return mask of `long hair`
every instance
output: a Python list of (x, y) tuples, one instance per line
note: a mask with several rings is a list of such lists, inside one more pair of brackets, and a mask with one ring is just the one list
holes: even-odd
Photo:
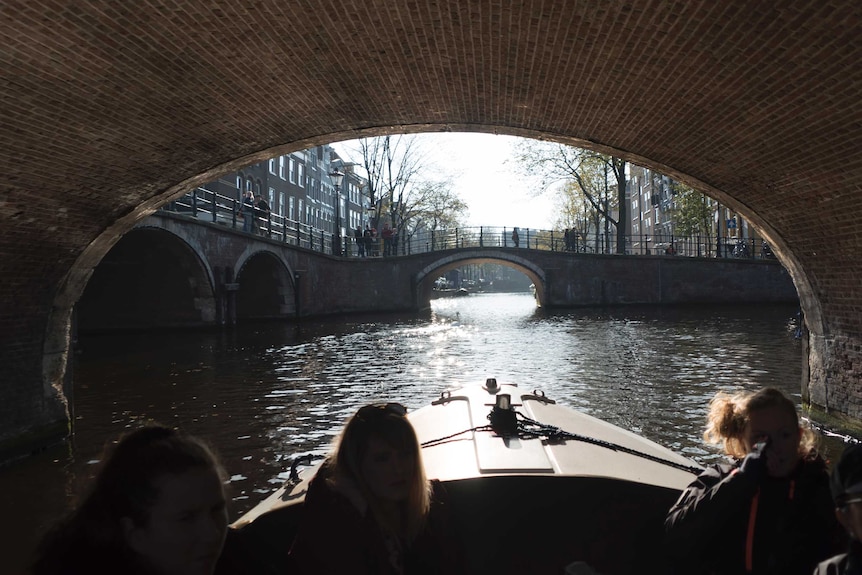
[[(427, 479), (415, 430), (406, 417), (406, 409), (398, 404), (376, 404), (365, 406), (350, 418), (337, 440), (335, 453), (325, 463), (337, 476), (351, 480), (359, 489), (382, 528), (405, 539), (409, 544), (423, 527), (430, 508), (430, 485)], [(371, 438), (378, 438), (396, 449), (408, 449), (413, 457), (413, 465), (408, 496), (402, 510), (404, 514), (404, 530), (400, 534), (381, 510), (380, 503), (371, 491), (361, 472), (361, 463), (367, 451)]]
[(746, 434), (750, 413), (772, 407), (777, 407), (792, 417), (796, 426), (801, 428), (799, 451), (801, 457), (812, 457), (816, 455), (818, 447), (818, 437), (808, 426), (801, 426), (795, 404), (779, 390), (768, 387), (755, 392), (743, 391), (732, 394), (721, 392), (717, 393), (710, 402), (706, 429), (703, 435), (704, 440), (713, 444), (722, 445), (727, 454), (738, 459), (744, 458), (748, 451), (748, 440)]
[(122, 522), (123, 518), (129, 518), (136, 527), (146, 526), (150, 518), (150, 510), (158, 498), (157, 480), (167, 474), (179, 474), (195, 468), (212, 469), (224, 480), (226, 475), (214, 452), (200, 439), (160, 425), (149, 425), (124, 435), (115, 446), (106, 448), (98, 473), (78, 506), (48, 532), (37, 549), (31, 572), (35, 575), (57, 573), (81, 562), (87, 565), (96, 561), (117, 567), (132, 561), (131, 551), (126, 544)]

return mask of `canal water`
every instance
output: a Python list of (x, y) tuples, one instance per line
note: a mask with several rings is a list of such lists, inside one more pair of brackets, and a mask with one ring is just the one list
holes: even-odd
[[(417, 315), (355, 316), (297, 324), (267, 323), (221, 330), (80, 337), (74, 358), (74, 440), (0, 469), (0, 544), (4, 561), (0, 571), (14, 573), (48, 523), (67, 508), (72, 497), (90, 475), (104, 445), (124, 431), (151, 420), (177, 426), (207, 439), (220, 454), (231, 477), (229, 487), (231, 519), (236, 519), (285, 481), (291, 458), (308, 453), (323, 455), (348, 415), (369, 401), (397, 401), (416, 409), (439, 396), (446, 387), (483, 381), (488, 377), (516, 384), (528, 391), (541, 390), (552, 399), (645, 436), (706, 464), (719, 456), (717, 450), (704, 444), (701, 437), (707, 403), (715, 392), (776, 386), (800, 402), (801, 342), (794, 337), (795, 306), (582, 309), (550, 312), (537, 309), (531, 294), (480, 294), (432, 301), (432, 310)], [(840, 451), (841, 440), (828, 439), (826, 453)]]

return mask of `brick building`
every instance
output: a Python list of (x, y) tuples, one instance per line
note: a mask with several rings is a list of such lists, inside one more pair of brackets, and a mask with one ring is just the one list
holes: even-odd
[[(358, 226), (363, 226), (367, 218), (366, 211), (367, 199), (364, 195), (364, 180), (356, 171), (354, 166), (343, 161), (331, 146), (319, 145), (308, 149), (277, 156), (263, 162), (256, 163), (207, 183), (201, 187), (241, 202), (243, 192), (252, 191), (255, 196), (261, 195), (267, 202), (272, 212), (289, 220), (331, 234), (336, 233), (336, 223), (341, 217), (342, 237)], [(336, 170), (342, 171), (345, 175), (337, 198), (330, 174)]]
[[(676, 206), (675, 182), (672, 178), (646, 167), (630, 164), (627, 191), (630, 217), (625, 234), (631, 237), (630, 251), (634, 253), (654, 253), (666, 250), (672, 243), (683, 242), (691, 249), (708, 256), (715, 256), (717, 250), (720, 257), (731, 257), (737, 245), (745, 245), (751, 255), (760, 255), (764, 240), (746, 218), (729, 207), (711, 199), (705, 198), (712, 206), (711, 227), (700, 237), (689, 237), (677, 228), (674, 213)], [(680, 246), (676, 245), (674, 249), (678, 250)]]

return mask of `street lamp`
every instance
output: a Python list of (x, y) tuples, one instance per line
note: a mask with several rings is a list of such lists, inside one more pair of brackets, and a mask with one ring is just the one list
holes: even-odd
[(329, 174), (335, 188), (336, 214), (336, 229), (333, 238), (333, 255), (342, 256), (341, 224), (340, 205), (340, 188), (345, 174), (335, 169)]

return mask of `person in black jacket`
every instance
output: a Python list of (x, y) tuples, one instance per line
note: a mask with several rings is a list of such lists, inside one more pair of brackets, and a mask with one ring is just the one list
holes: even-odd
[(731, 465), (721, 464), (710, 466), (684, 491), (666, 517), (666, 551), (674, 573), (810, 575), (818, 563), (841, 549), (845, 537), (834, 515), (826, 463), (816, 452), (816, 437), (810, 429), (801, 427), (794, 403), (778, 390), (768, 387), (756, 393), (742, 392), (732, 395), (721, 392), (710, 403), (705, 440), (723, 445), (726, 454), (736, 461)]
[(267, 226), (267, 230), (271, 232), (270, 225), (270, 219), (271, 210), (269, 204), (264, 200), (262, 196), (258, 195), (255, 197), (254, 212), (254, 224), (253, 228), (255, 232), (263, 235), (261, 227), (261, 220), (264, 220)]
[(399, 404), (369, 404), (359, 409), (348, 421), (337, 442), (337, 447), (324, 462), (310, 484), (305, 501), (303, 520), (289, 553), (293, 574), (348, 573), (358, 575), (419, 575), (463, 573), (463, 561), (456, 542), (450, 537), (453, 527), (449, 522), (445, 492), (439, 483), (427, 480), (415, 431), (406, 416), (406, 408)]
[(83, 501), (44, 536), (37, 550), (29, 574), (34, 575), (85, 575), (107, 573), (138, 575), (212, 575), (226, 538), (228, 520), (224, 490), (225, 472), (212, 450), (200, 439), (160, 425), (148, 425), (123, 436), (115, 446), (108, 449), (100, 469)]
[(854, 444), (846, 447), (832, 472), (831, 483), (836, 516), (849, 535), (849, 546), (846, 551), (820, 563), (813, 575), (862, 575), (862, 517), (862, 444)]
[(240, 207), (240, 215), (243, 220), (243, 231), (250, 233), (254, 232), (255, 218), (255, 204), (253, 194), (251, 191), (244, 192), (242, 203)]

